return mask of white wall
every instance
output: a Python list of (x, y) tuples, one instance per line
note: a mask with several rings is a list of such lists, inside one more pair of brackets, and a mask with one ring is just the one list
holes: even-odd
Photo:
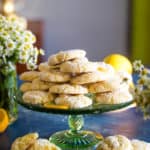
[(127, 34), (127, 24), (128, 16), (127, 18), (128, 6), (128, 0), (25, 0), (25, 7), (21, 13), (29, 18), (35, 18), (33, 19), (41, 18), (45, 21), (44, 44), (44, 48), (48, 51), (45, 53), (49, 54), (53, 53), (59, 50), (75, 48), (79, 48), (87, 50), (89, 58), (95, 60), (95, 59), (99, 60), (109, 53), (115, 53), (119, 52), (120, 53), (127, 54), (127, 48), (126, 44)]

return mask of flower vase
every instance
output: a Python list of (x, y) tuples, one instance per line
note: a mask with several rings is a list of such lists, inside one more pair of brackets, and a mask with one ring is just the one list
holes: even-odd
[(15, 64), (12, 64), (11, 62), (2, 66), (0, 66), (0, 108), (4, 108), (7, 112), (8, 113), (9, 121), (10, 124), (16, 120), (18, 115), (18, 109), (16, 101), (17, 93), (17, 77), (16, 68)]

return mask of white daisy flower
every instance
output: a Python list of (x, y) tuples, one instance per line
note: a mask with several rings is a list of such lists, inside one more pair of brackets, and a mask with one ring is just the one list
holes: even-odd
[(142, 64), (141, 60), (137, 60), (133, 62), (133, 66), (134, 70), (138, 72), (138, 71), (142, 71), (144, 69), (144, 65)]
[(28, 65), (28, 68), (32, 68), (30, 69), (36, 68), (36, 64), (38, 59), (38, 55), (45, 53), (41, 50), (39, 50), (33, 45), (36, 41), (36, 37), (32, 34), (32, 32), (28, 30), (20, 24), (19, 23), (19, 22), (15, 16), (11, 18), (0, 15), (0, 65), (3, 64), (7, 65), (10, 60), (11, 57), (11, 61), (15, 63), (17, 62)]

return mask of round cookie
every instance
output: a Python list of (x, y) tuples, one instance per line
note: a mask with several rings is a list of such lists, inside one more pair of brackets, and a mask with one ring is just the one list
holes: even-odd
[(91, 84), (88, 86), (88, 89), (90, 93), (98, 93), (111, 92), (115, 86), (113, 86), (105, 81), (107, 81), (108, 80), (104, 81), (103, 81)]
[(52, 83), (50, 83), (42, 81), (38, 78), (37, 78), (33, 80), (31, 84), (31, 82), (27, 82), (23, 83), (20, 87), (20, 90), (23, 92), (37, 90), (44, 90), (45, 91), (49, 89), (51, 85), (55, 85)]
[(124, 88), (125, 89), (129, 88), (128, 84), (122, 81), (122, 79), (118, 78), (120, 77), (114, 76), (113, 77), (104, 81), (99, 82), (90, 84), (88, 85), (88, 89), (90, 93), (100, 93), (115, 91), (115, 90)]
[(56, 71), (60, 70), (60, 64), (56, 65), (49, 65), (50, 70), (56, 70)]
[(48, 72), (41, 72), (40, 79), (43, 81), (51, 82), (60, 83), (68, 82), (71, 78), (71, 75), (67, 73), (63, 73), (59, 71), (52, 71)]
[(79, 75), (73, 78), (72, 78), (70, 82), (73, 84), (86, 84), (98, 82), (106, 80), (109, 76), (107, 73), (102, 73), (104, 72), (95, 71), (97, 72), (92, 72)]
[(43, 81), (39, 78), (41, 77), (35, 79), (31, 82), (34, 84), (45, 84), (49, 86), (53, 85), (55, 84), (50, 82), (44, 81)]
[(101, 104), (117, 104), (127, 102), (133, 99), (133, 96), (132, 95), (128, 90), (120, 89), (121, 90), (117, 90), (112, 92), (107, 92), (96, 94), (96, 99), (95, 97), (96, 102), (100, 103)]
[(56, 94), (55, 94), (48, 92), (48, 97), (49, 99), (48, 104), (50, 102), (54, 102), (55, 97), (56, 99)]
[(32, 133), (28, 134), (22, 137), (17, 138), (13, 143), (11, 147), (11, 150), (26, 150), (35, 142), (39, 135), (37, 134), (39, 133)]
[(47, 62), (42, 62), (44, 63), (40, 63), (38, 69), (41, 71), (50, 71), (50, 68)]
[(42, 72), (47, 72), (52, 70), (56, 70), (57, 71), (60, 67), (60, 65), (51, 66), (47, 64), (49, 63), (45, 62), (44, 63), (40, 63), (38, 69)]
[(85, 57), (86, 53), (84, 50), (76, 49), (72, 50), (64, 51), (61, 51), (55, 54), (50, 56), (48, 59), (48, 64), (51, 65), (55, 65), (63, 63), (63, 62), (77, 58), (81, 58)]
[(77, 60), (69, 61), (67, 61), (60, 65), (60, 71), (63, 72), (71, 73), (75, 74), (75, 73), (77, 74), (82, 73), (93, 72), (97, 70), (98, 66), (99, 65), (95, 62), (92, 62), (84, 61), (81, 59), (82, 60), (78, 59)]
[(31, 91), (32, 89), (32, 83), (30, 82), (26, 82), (22, 84), (21, 83), (20, 89), (22, 92)]
[(39, 139), (35, 141), (35, 143), (27, 150), (61, 150), (61, 149), (52, 143), (51, 143), (46, 139)]
[(40, 76), (40, 72), (36, 71), (27, 71), (29, 72), (25, 72), (20, 75), (20, 79), (24, 81), (33, 81), (34, 79), (39, 77)]
[(64, 84), (54, 84), (56, 85), (52, 85), (49, 90), (50, 92), (50, 93), (65, 94), (87, 94), (88, 92), (87, 88), (83, 86), (79, 85)]
[(98, 70), (101, 72), (105, 72), (109, 74), (113, 75), (115, 72), (114, 68), (110, 65), (105, 63), (106, 62), (98, 62)]
[(131, 142), (134, 150), (150, 150), (150, 143), (144, 142), (145, 141), (136, 140), (132, 140)]
[(36, 104), (44, 104), (44, 103), (53, 101), (53, 95), (51, 93), (43, 91), (28, 91), (24, 93), (23, 96), (23, 101), (27, 103)]
[(37, 78), (33, 80), (32, 83), (32, 89), (35, 90), (47, 90), (53, 85), (55, 84), (53, 83), (48, 82), (44, 81), (41, 81), (40, 78)]
[(75, 96), (71, 95), (62, 95), (58, 96), (55, 100), (55, 103), (58, 105), (66, 105), (73, 109), (80, 108), (82, 108), (92, 105), (92, 99), (89, 98), (89, 97), (82, 95), (73, 95)]
[(133, 150), (133, 148), (131, 143), (129, 139), (128, 140), (125, 136), (119, 135), (115, 135), (117, 136), (110, 136), (104, 139), (104, 141), (102, 141), (96, 150)]
[(96, 94), (95, 99), (96, 102), (100, 104), (114, 104), (114, 103), (113, 99), (114, 101), (112, 92), (105, 92), (103, 93)]

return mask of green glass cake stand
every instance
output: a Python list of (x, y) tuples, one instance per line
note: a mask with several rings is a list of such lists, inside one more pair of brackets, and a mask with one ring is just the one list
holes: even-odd
[(102, 135), (99, 134), (95, 132), (84, 130), (82, 130), (82, 129), (84, 125), (84, 120), (83, 115), (86, 114), (95, 114), (99, 113), (100, 114), (106, 112), (117, 110), (128, 106), (132, 104), (133, 102), (134, 101), (125, 102), (127, 103), (113, 104), (93, 104), (92, 106), (80, 109), (70, 109), (64, 110), (66, 109), (48, 108), (44, 107), (41, 105), (36, 105), (30, 104), (23, 102), (21, 96), (17, 101), (18, 103), (27, 108), (32, 110), (41, 112), (57, 114), (67, 114), (68, 116), (68, 122), (70, 129), (68, 130), (57, 132), (50, 136), (49, 140), (53, 143), (60, 147), (63, 150), (95, 150), (97, 146), (103, 138)]

